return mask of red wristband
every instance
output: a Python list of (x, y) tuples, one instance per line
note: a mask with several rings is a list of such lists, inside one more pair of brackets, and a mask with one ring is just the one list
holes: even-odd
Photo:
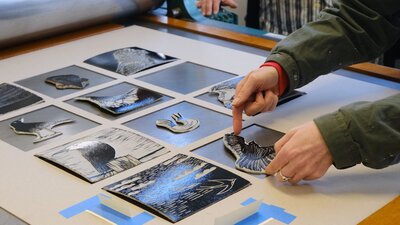
[(284, 92), (286, 89), (288, 85), (288, 78), (286, 73), (283, 69), (280, 64), (277, 63), (272, 61), (268, 61), (261, 65), (260, 68), (262, 67), (269, 66), (273, 67), (277, 70), (278, 74), (278, 95), (281, 96)]

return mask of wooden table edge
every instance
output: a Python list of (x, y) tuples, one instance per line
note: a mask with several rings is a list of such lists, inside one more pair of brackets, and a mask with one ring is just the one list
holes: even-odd
[[(259, 37), (253, 36), (219, 28), (193, 22), (182, 20), (164, 16), (149, 14), (147, 14), (140, 17), (143, 20), (159, 24), (167, 25), (176, 28), (220, 39), (253, 47), (269, 51), (275, 46), (277, 42)], [(371, 63), (359, 63), (346, 67), (347, 70), (349, 70), (380, 78), (397, 82), (400, 82), (400, 69), (393, 68), (375, 64)]]

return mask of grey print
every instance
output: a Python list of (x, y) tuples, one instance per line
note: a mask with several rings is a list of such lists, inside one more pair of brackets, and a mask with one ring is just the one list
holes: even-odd
[(53, 130), (53, 127), (63, 124), (67, 123), (71, 123), (75, 121), (70, 119), (66, 119), (57, 121), (47, 122), (32, 122), (28, 123), (24, 122), (24, 118), (20, 118), (20, 119), (14, 121), (9, 125), (13, 130), (15, 133), (20, 134), (32, 135), (36, 135), (37, 137), (33, 142), (33, 143), (37, 143), (60, 135), (63, 133)]
[(169, 152), (165, 147), (153, 141), (135, 133), (116, 128), (109, 128), (98, 132), (94, 134), (55, 148), (36, 155), (36, 156), (48, 161), (55, 163), (93, 183), (114, 175), (160, 156)]

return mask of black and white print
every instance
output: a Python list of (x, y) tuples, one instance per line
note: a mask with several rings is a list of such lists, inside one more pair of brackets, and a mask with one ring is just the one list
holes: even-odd
[(81, 176), (91, 183), (96, 182), (131, 168), (169, 152), (166, 148), (155, 142), (135, 133), (116, 128), (110, 128), (98, 132), (94, 134), (36, 155), (36, 156), (59, 165)]
[(3, 114), (20, 109), (21, 108), (38, 103), (42, 102), (43, 100), (42, 98), (30, 92), (16, 86), (5, 83), (1, 83), (3, 84), (0, 84), (0, 115)]
[(122, 114), (139, 108), (144, 106), (149, 105), (159, 100), (164, 96), (156, 92), (149, 90), (141, 88), (134, 88), (125, 93), (113, 96), (81, 96), (74, 99), (82, 101), (87, 101), (96, 105), (105, 110), (114, 114)]
[(235, 165), (237, 169), (248, 173), (257, 174), (266, 174), (265, 169), (269, 164), (275, 157), (275, 151), (273, 146), (261, 147), (256, 142), (252, 141), (247, 144), (243, 137), (235, 135), (231, 133), (232, 134), (225, 134), (223, 140), (225, 147), (235, 156), (236, 160)]
[[(244, 78), (242, 77), (238, 77), (233, 79), (232, 79), (221, 83), (214, 86), (210, 89), (209, 93), (218, 95), (218, 100), (223, 104), (225, 108), (232, 109), (232, 103), (234, 99), (237, 84)], [(302, 92), (294, 90), (294, 91), (285, 94), (281, 96), (279, 96), (278, 102), (277, 104), (278, 106), (294, 99), (306, 94), (305, 92)]]
[(232, 102), (234, 98), (235, 93), (237, 84), (244, 78), (242, 77), (238, 77), (221, 83), (214, 86), (210, 89), (210, 93), (218, 94), (218, 100), (223, 103), (225, 108), (232, 109)]
[(130, 177), (105, 187), (103, 189), (120, 196), (126, 197), (134, 203), (167, 219), (172, 222), (176, 222), (185, 218), (233, 194), (250, 185), (251, 183), (235, 174), (202, 160), (182, 154), (178, 154), (170, 159)]
[(151, 51), (136, 47), (129, 47), (116, 50), (101, 54), (91, 58), (84, 62), (104, 69), (118, 73), (125, 76), (132, 75), (141, 71), (157, 66), (177, 60), (176, 58), (159, 53)]

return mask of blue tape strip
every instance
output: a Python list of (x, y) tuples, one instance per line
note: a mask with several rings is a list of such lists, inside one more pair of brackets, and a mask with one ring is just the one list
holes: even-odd
[(93, 207), (94, 206), (101, 204), (100, 201), (97, 196), (92, 197), (82, 202), (76, 204), (70, 207), (59, 212), (62, 216), (68, 219), (84, 211)]
[(241, 203), (241, 205), (246, 206), (256, 201), (255, 199), (251, 198), (250, 198), (245, 201)]
[[(297, 217), (287, 212), (286, 213), (284, 209), (273, 205), (269, 205), (265, 203), (262, 203), (257, 213), (256, 213), (237, 223), (234, 225), (252, 225), (261, 223), (271, 218), (282, 222), (286, 224), (289, 224)], [(242, 205), (246, 206), (255, 201), (257, 201), (251, 197), (244, 202), (243, 201)]]
[(68, 219), (85, 211), (86, 210), (92, 211), (94, 213), (110, 221), (119, 225), (142, 225), (155, 218), (154, 216), (146, 212), (141, 213), (133, 217), (129, 217), (110, 208), (106, 206), (102, 205), (98, 197), (94, 195), (94, 197), (88, 199), (59, 212), (63, 216)]

